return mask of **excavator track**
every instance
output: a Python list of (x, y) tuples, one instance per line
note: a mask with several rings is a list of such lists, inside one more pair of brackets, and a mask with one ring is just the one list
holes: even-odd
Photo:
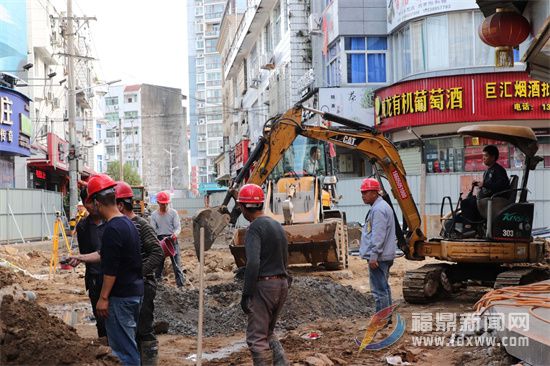
[(405, 274), (403, 281), (403, 297), (408, 303), (421, 304), (428, 303), (435, 300), (440, 293), (449, 291), (448, 279), (446, 272), (450, 266), (446, 264), (427, 264), (417, 269), (408, 271)]
[(495, 289), (506, 287), (524, 285), (546, 279), (548, 278), (548, 272), (539, 268), (515, 268), (500, 273), (497, 277), (494, 284)]

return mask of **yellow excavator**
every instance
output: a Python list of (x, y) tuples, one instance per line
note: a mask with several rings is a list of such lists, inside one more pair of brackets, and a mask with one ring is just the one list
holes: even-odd
[[(304, 100), (285, 113), (267, 121), (262, 136), (244, 167), (233, 182), (221, 206), (205, 209), (196, 214), (193, 220), (195, 247), (199, 245), (199, 231), (201, 227), (205, 229), (205, 248), (209, 249), (215, 239), (228, 224), (235, 224), (240, 214), (237, 204), (229, 211), (228, 204), (234, 199), (246, 173), (250, 174), (247, 183), (267, 184), (266, 212), (282, 222), (289, 240), (289, 263), (324, 263), (342, 268), (347, 266), (347, 231), (345, 214), (335, 210), (324, 212), (321, 204), (320, 183), (317, 177), (294, 176), (280, 181), (267, 181), (298, 135), (314, 140), (327, 142), (364, 153), (376, 169), (375, 177), (387, 179), (392, 193), (403, 213), (403, 226), (396, 225), (396, 234), (399, 248), (404, 252), (407, 259), (419, 261), (429, 257), (453, 263), (428, 264), (407, 272), (403, 279), (403, 294), (406, 301), (413, 303), (427, 303), (458, 290), (471, 280), (492, 284), (496, 287), (523, 284), (547, 278), (547, 272), (532, 264), (543, 263), (545, 253), (544, 240), (533, 240), (531, 234), (534, 204), (527, 201), (527, 182), (530, 170), (534, 170), (540, 158), (535, 155), (538, 148), (537, 139), (529, 127), (481, 126), (468, 126), (459, 130), (459, 134), (502, 140), (511, 143), (525, 154), (525, 167), (521, 188), (512, 188), (507, 203), (497, 197), (490, 197), (480, 208), (485, 209), (484, 222), (468, 223), (477, 227), (475, 236), (461, 235), (461, 226), (465, 224), (456, 219), (460, 214), (460, 206), (454, 207), (450, 203), (450, 213), (443, 216), (445, 199), (442, 203), (443, 236), (428, 240), (421, 228), (421, 219), (407, 182), (405, 169), (395, 145), (376, 129), (336, 115), (302, 106)], [(310, 192), (313, 196), (311, 209), (306, 211), (304, 220), (292, 220), (300, 215), (293, 213), (291, 204), (297, 192)], [(244, 246), (244, 228), (236, 232), (230, 248), (239, 267), (246, 265)], [(331, 127), (308, 125), (302, 119), (303, 113), (314, 113), (340, 125)], [(273, 213), (273, 208), (278, 206), (287, 208)], [(383, 197), (391, 205), (390, 197), (385, 192)]]

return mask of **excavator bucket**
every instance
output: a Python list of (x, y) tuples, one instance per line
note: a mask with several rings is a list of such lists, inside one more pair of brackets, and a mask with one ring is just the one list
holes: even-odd
[[(301, 224), (287, 225), (283, 226), (289, 243), (288, 250), (288, 263), (291, 265), (302, 264), (322, 265), (329, 269), (334, 269), (347, 268), (348, 264), (348, 246), (347, 229), (343, 220), (339, 218), (328, 219), (321, 223)], [(235, 232), (230, 249), (234, 257), (237, 266), (242, 267), (246, 265), (245, 245), (244, 247), (246, 229), (240, 229)]]
[(206, 251), (210, 249), (217, 236), (221, 233), (225, 227), (229, 224), (230, 218), (229, 212), (225, 206), (207, 208), (199, 211), (193, 218), (193, 228), (194, 246), (196, 251), (197, 257), (199, 257), (200, 245), (200, 228), (204, 228), (204, 250)]

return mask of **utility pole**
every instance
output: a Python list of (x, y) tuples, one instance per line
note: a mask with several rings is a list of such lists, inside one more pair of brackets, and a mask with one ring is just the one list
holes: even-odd
[(119, 117), (119, 176), (121, 181), (125, 180), (124, 179), (123, 168), (123, 149), (122, 145), (123, 141), (122, 135), (123, 133), (122, 126), (122, 118)]
[(76, 136), (76, 96), (74, 74), (74, 36), (73, 21), (72, 0), (67, 0), (67, 48), (68, 74), (67, 78), (68, 84), (68, 107), (69, 129), (69, 142), (70, 146), (69, 157), (69, 190), (70, 218), (76, 217), (76, 207), (78, 200), (77, 180), (78, 158), (79, 153), (78, 142)]

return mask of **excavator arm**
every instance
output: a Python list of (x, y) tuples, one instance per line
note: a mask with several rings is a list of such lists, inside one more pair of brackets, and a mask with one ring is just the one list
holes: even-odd
[[(391, 186), (391, 190), (403, 213), (408, 229), (405, 240), (407, 247), (402, 247), (408, 259), (424, 259), (417, 255), (416, 244), (423, 242), (426, 238), (421, 229), (421, 219), (406, 180), (404, 167), (397, 150), (393, 144), (375, 129), (335, 115), (315, 110), (298, 105), (265, 126), (263, 135), (241, 172), (235, 179), (227, 194), (222, 206), (216, 209), (204, 209), (194, 217), (194, 229), (195, 247), (198, 248), (199, 230), (200, 226), (205, 228), (205, 247), (209, 248), (216, 237), (228, 223), (234, 224), (240, 215), (240, 210), (236, 204), (230, 213), (226, 207), (235, 195), (246, 172), (250, 173), (247, 182), (262, 185), (276, 166), (298, 135), (313, 139), (329, 142), (342, 147), (362, 152), (380, 167), (384, 172)], [(336, 122), (346, 127), (340, 128), (329, 128), (302, 124), (302, 114), (306, 110), (320, 114), (324, 119)]]

